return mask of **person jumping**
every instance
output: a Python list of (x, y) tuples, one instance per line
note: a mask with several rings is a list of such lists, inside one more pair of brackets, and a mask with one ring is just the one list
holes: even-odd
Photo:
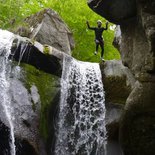
[(94, 52), (95, 56), (98, 52), (98, 48), (100, 44), (101, 50), (101, 60), (104, 61), (103, 57), (104, 53), (104, 40), (102, 36), (103, 31), (108, 29), (108, 22), (106, 22), (106, 28), (102, 27), (102, 22), (103, 21), (99, 20), (97, 22), (97, 27), (90, 27), (88, 20), (86, 23), (88, 28), (88, 29), (93, 30), (94, 30), (95, 34), (95, 37), (96, 51)]

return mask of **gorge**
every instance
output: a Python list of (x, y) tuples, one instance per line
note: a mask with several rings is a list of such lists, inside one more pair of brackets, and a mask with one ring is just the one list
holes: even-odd
[[(88, 4), (91, 9), (115, 24), (119, 24), (121, 34), (115, 39), (113, 44), (120, 50), (121, 60), (111, 60), (104, 63), (96, 64), (98, 63), (81, 62), (71, 57), (71, 50), (74, 46), (72, 35), (68, 28), (53, 10), (47, 9), (40, 13), (28, 18), (27, 21), (33, 30), (26, 34), (22, 35), (20, 29), (16, 32), (19, 36), (4, 30), (0, 30), (0, 86), (1, 90), (0, 97), (0, 154), (5, 155), (62, 155), (86, 155), (150, 155), (155, 154), (155, 125), (154, 108), (155, 96), (155, 59), (154, 55), (155, 33), (155, 1), (139, 0), (127, 0), (123, 1), (119, 0), (89, 0)], [(61, 23), (61, 28), (57, 26), (56, 22)]]

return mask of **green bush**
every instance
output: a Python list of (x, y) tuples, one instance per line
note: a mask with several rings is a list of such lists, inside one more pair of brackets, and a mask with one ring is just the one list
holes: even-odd
[[(88, 30), (86, 26), (86, 20), (88, 20), (89, 21), (91, 26), (96, 26), (96, 21), (100, 18), (103, 22), (103, 26), (105, 26), (105, 19), (93, 12), (87, 5), (86, 0), (81, 1), (77, 0), (54, 0), (50, 1), (44, 0), (4, 0), (6, 1), (0, 0), (0, 27), (5, 29), (9, 28), (13, 26), (15, 22), (17, 23), (19, 22), (26, 17), (31, 15), (43, 9), (44, 8), (51, 8), (58, 12), (59, 14), (64, 20), (70, 28), (72, 30), (75, 42), (75, 49), (74, 49), (72, 54), (75, 58), (83, 61), (98, 62), (99, 62), (100, 58), (100, 53), (96, 56), (94, 56), (95, 47), (94, 40), (94, 35), (93, 31)], [(119, 53), (112, 45), (112, 43), (114, 35), (114, 31), (113, 31), (109, 29), (108, 31), (104, 32), (103, 37), (104, 35), (105, 45), (105, 53), (104, 55), (106, 60), (113, 59), (120, 59), (120, 57)]]

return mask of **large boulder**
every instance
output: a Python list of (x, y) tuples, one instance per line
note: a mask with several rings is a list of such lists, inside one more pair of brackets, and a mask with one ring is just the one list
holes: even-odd
[[(9, 57), (9, 59), (15, 60), (16, 61), (20, 63), (24, 63), (29, 64), (36, 67), (36, 68), (45, 72), (51, 74), (61, 77), (62, 68), (61, 64), (62, 64), (61, 60), (62, 60), (61, 56), (57, 56), (59, 55), (63, 55), (64, 53), (52, 47), (46, 45), (46, 46), (43, 45), (35, 41), (32, 43), (30, 39), (26, 38), (24, 38), (14, 35), (14, 40), (11, 49), (11, 53)], [(54, 52), (56, 53), (54, 57)], [(52, 55), (51, 53), (52, 51)]]
[[(55, 109), (59, 102), (60, 93), (60, 78), (56, 76), (49, 74), (43, 72), (38, 70), (34, 67), (29, 65), (23, 64), (20, 67), (15, 64), (12, 64), (12, 70), (9, 76), (8, 83), (10, 85), (8, 94), (2, 94), (6, 97), (10, 97), (10, 103), (11, 107), (8, 113), (14, 119), (11, 119), (13, 125), (15, 138), (16, 150), (17, 153), (25, 155), (27, 154), (38, 155), (36, 154), (46, 155), (48, 150), (47, 147), (49, 144), (49, 139), (51, 143), (54, 138), (54, 136), (49, 127), (53, 125), (52, 120), (54, 120), (54, 111), (52, 114), (51, 111)], [(3, 150), (0, 149), (0, 153), (8, 147), (9, 149), (10, 140), (9, 134), (10, 132), (10, 125), (7, 117), (4, 108), (3, 104), (0, 104), (0, 108), (2, 109), (0, 113), (0, 120), (2, 125), (0, 125), (0, 132), (6, 134), (5, 138), (5, 143), (7, 143)], [(5, 126), (7, 130), (3, 130), (1, 126)], [(51, 120), (48, 120), (50, 116)], [(10, 148), (8, 152), (9, 155)], [(4, 143), (3, 141), (1, 145)]]
[[(127, 25), (123, 25), (121, 26), (122, 36), (122, 40), (121, 38), (122, 43), (120, 47), (121, 57), (122, 55), (122, 61), (124, 65), (130, 68), (135, 75), (136, 78), (141, 81), (148, 81), (152, 79), (151, 73), (154, 73), (155, 71), (155, 62), (154, 53), (153, 40), (148, 39), (149, 35), (146, 34), (146, 30), (143, 26), (143, 23), (140, 21), (136, 21)], [(152, 31), (151, 33), (153, 33), (153, 31), (151, 27), (150, 27), (150, 31)]]
[(134, 85), (136, 81), (133, 75), (129, 69), (123, 65), (121, 61), (117, 60), (110, 60), (100, 64), (101, 68), (101, 69), (103, 80), (104, 87), (106, 95), (105, 94), (106, 100), (106, 102), (110, 103), (125, 104), (126, 100), (134, 87)]
[(72, 34), (69, 28), (56, 12), (50, 9), (45, 9), (31, 16), (26, 18), (24, 21), (25, 24), (21, 24), (24, 26), (19, 26), (15, 32), (20, 35), (26, 37), (30, 38), (39, 42), (42, 44), (46, 44), (54, 47), (61, 51), (62, 51), (70, 55), (71, 53), (71, 51), (74, 47), (74, 43)]
[(134, 18), (136, 14), (136, 0), (88, 0), (88, 4), (91, 9), (100, 15), (104, 17), (110, 21), (116, 24), (120, 24), (125, 22), (127, 20)]
[[(108, 143), (109, 151), (112, 150), (119, 150), (118, 140), (119, 138), (119, 128), (120, 118), (122, 114), (123, 110), (126, 100), (133, 89), (136, 81), (133, 75), (129, 69), (127, 67), (123, 66), (122, 62), (119, 60), (111, 60), (100, 64), (103, 80), (104, 88), (105, 92), (106, 112), (106, 125), (107, 131)], [(115, 145), (115, 149), (113, 148)], [(118, 151), (119, 153), (121, 152), (119, 151)]]
[[(136, 0), (135, 6), (129, 4), (129, 10), (132, 10), (133, 16), (134, 17), (132, 21), (130, 21), (130, 16), (126, 16), (126, 20), (117, 20), (117, 22), (113, 19), (118, 19), (113, 16), (107, 16), (108, 14), (105, 10), (105, 14), (102, 14), (100, 12), (104, 10), (107, 5), (106, 1), (95, 1), (99, 2), (96, 8), (95, 12), (98, 12), (102, 15), (111, 21), (115, 23), (120, 24), (121, 32), (121, 38), (115, 40), (116, 46), (120, 51), (123, 65), (127, 67), (131, 72), (134, 76), (137, 81), (134, 88), (127, 99), (122, 116), (121, 115), (120, 128), (119, 134), (120, 141), (123, 147), (124, 155), (146, 155), (155, 154), (155, 148), (154, 150), (155, 143), (154, 138), (155, 140), (155, 130), (154, 126), (155, 122), (154, 116), (155, 106), (154, 107), (155, 99), (155, 65), (155, 1), (141, 0)], [(117, 3), (118, 2), (113, 0), (113, 4), (110, 4), (112, 1), (108, 1), (111, 9), (113, 5), (117, 5), (118, 9), (123, 10)], [(120, 18), (124, 16), (123, 11), (121, 16), (119, 13)], [(91, 3), (94, 4), (95, 0), (92, 0)], [(135, 15), (135, 7), (137, 10)], [(124, 6), (124, 10), (127, 11), (127, 10)], [(123, 2), (128, 2), (127, 0)], [(132, 0), (130, 4), (133, 2)], [(128, 3), (125, 4), (128, 5)], [(113, 88), (110, 89), (113, 90)]]
[(124, 153), (126, 155), (151, 155), (155, 154), (155, 147), (154, 149), (155, 143), (155, 93), (155, 83), (149, 82), (141, 83), (137, 82), (135, 87), (134, 89), (128, 98), (127, 101), (120, 125), (120, 141), (123, 147)]

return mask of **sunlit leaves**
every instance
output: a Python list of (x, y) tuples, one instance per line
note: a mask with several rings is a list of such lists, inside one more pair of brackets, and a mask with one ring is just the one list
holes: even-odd
[[(87, 5), (87, 0), (4, 0), (0, 0), (0, 27), (3, 28), (7, 28), (11, 27), (14, 23), (19, 21), (30, 15), (35, 13), (43, 9), (44, 8), (51, 8), (58, 12), (59, 14), (64, 20), (71, 29), (74, 35), (76, 46), (73, 52), (73, 56), (77, 58), (78, 59), (86, 61), (99, 61), (100, 57), (99, 55), (95, 56), (94, 57), (93, 53), (95, 49), (94, 40), (94, 33), (86, 28), (86, 20), (88, 20), (92, 26), (96, 26), (96, 21), (100, 18), (103, 22), (103, 27), (105, 23), (105, 19), (104, 19), (100, 16), (95, 14)], [(112, 45), (113, 38), (114, 32), (110, 30), (109, 30), (103, 34), (105, 39), (105, 59), (112, 59), (116, 58), (117, 59), (119, 58), (119, 54), (118, 52)]]

